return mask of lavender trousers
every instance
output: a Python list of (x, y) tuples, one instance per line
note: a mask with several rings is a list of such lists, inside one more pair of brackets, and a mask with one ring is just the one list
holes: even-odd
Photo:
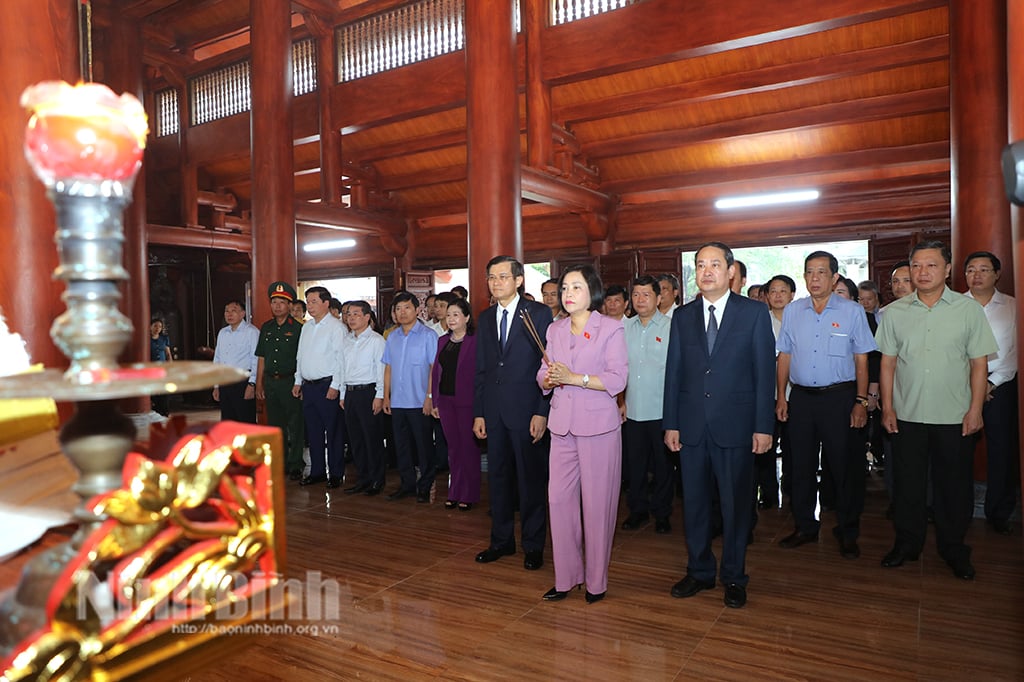
[(555, 588), (560, 591), (567, 591), (584, 582), (588, 591), (596, 595), (607, 590), (607, 577), (616, 522), (621, 474), (621, 430), (617, 428), (607, 433), (590, 436), (576, 436), (570, 433), (563, 436), (551, 434), (548, 495), (549, 499), (549, 518), (554, 558)]

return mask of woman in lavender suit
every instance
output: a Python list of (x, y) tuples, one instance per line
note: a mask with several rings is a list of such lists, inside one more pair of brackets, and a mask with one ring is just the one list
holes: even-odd
[(621, 419), (615, 396), (624, 390), (628, 375), (626, 342), (622, 322), (598, 313), (603, 301), (603, 285), (593, 266), (572, 266), (561, 275), (560, 287), (562, 306), (570, 316), (552, 323), (547, 331), (547, 357), (536, 377), (544, 392), (553, 392), (548, 425), (551, 435), (548, 496), (556, 585), (542, 597), (550, 602), (564, 599), (572, 588), (585, 583), (587, 604), (599, 601), (605, 596), (618, 501), (621, 471)]
[(481, 458), (479, 447), (473, 433), (473, 410), (476, 345), (471, 309), (467, 300), (459, 299), (449, 305), (446, 320), (449, 331), (438, 339), (438, 350), (432, 368), (429, 394), (433, 416), (440, 419), (449, 450), (450, 482), (445, 509), (457, 508), (461, 511), (468, 511), (480, 500)]

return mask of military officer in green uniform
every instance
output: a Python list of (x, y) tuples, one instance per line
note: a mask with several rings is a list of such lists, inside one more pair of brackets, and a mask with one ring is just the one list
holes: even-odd
[(264, 399), (268, 423), (281, 429), (284, 436), (285, 446), (284, 470), (293, 481), (301, 478), (303, 469), (304, 430), (301, 400), (292, 396), (296, 367), (296, 358), (302, 325), (290, 315), (290, 305), (296, 298), (296, 291), (289, 283), (278, 281), (269, 285), (268, 292), (273, 318), (262, 325), (255, 353), (258, 360), (256, 384), (256, 397)]

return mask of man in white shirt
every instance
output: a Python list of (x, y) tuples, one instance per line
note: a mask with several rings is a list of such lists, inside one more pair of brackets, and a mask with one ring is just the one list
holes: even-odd
[(668, 317), (672, 318), (674, 312), (679, 306), (679, 300), (680, 286), (678, 278), (674, 274), (668, 273), (664, 273), (657, 276), (659, 284), (661, 298), (659, 305), (659, 310)]
[(996, 285), (1000, 276), (1001, 262), (992, 252), (980, 251), (968, 255), (965, 261), (966, 280), (969, 288), (965, 295), (978, 301), (982, 306), (1000, 349), (987, 357), (988, 382), (986, 399), (983, 409), (983, 418), (987, 449), (987, 486), (985, 504), (986, 519), (993, 529), (1007, 536), (1015, 530), (1009, 520), (1016, 503), (1016, 484), (1019, 479), (1017, 468), (1019, 453), (1018, 399), (1017, 395), (1016, 303), (1014, 298), (997, 290)]
[(303, 486), (326, 482), (329, 489), (341, 486), (344, 469), (343, 456), (344, 444), (337, 429), (337, 422), (341, 416), (338, 402), (342, 381), (344, 328), (341, 322), (329, 313), (330, 291), (323, 287), (315, 286), (306, 291), (307, 311), (311, 318), (302, 327), (297, 356), (297, 368), (292, 392), (294, 396), (302, 398), (304, 419), (311, 460), (309, 474), (299, 482)]
[(372, 307), (365, 301), (347, 302), (346, 322), (351, 332), (345, 336), (343, 356), (343, 382), (340, 389), (339, 403), (343, 410), (352, 454), (357, 474), (356, 484), (344, 490), (346, 494), (362, 493), (376, 496), (384, 487), (386, 463), (384, 458), (383, 431), (384, 365), (382, 361), (385, 345), (384, 338), (370, 326)]
[(213, 388), (213, 399), (221, 404), (221, 420), (231, 420), (249, 423), (256, 423), (256, 412), (255, 389), (257, 361), (255, 351), (259, 338), (259, 330), (244, 319), (245, 313), (244, 303), (236, 299), (232, 299), (225, 305), (224, 316), (227, 325), (219, 331), (213, 361), (235, 367), (250, 372), (247, 379), (237, 383)]

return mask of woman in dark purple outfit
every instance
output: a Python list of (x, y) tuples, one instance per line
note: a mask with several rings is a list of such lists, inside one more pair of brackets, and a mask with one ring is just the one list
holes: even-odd
[(446, 509), (457, 507), (462, 511), (467, 511), (480, 500), (481, 458), (479, 447), (473, 433), (473, 405), (476, 362), (476, 341), (470, 304), (462, 298), (449, 305), (446, 318), (449, 332), (438, 339), (438, 350), (432, 369), (429, 395), (433, 403), (432, 414), (440, 419), (449, 449), (450, 481)]

